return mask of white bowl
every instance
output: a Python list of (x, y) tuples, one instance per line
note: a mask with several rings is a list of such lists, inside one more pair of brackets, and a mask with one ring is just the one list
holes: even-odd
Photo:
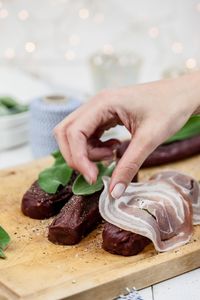
[(15, 147), (25, 143), (28, 141), (28, 129), (29, 113), (27, 112), (22, 112), (24, 113), (20, 113), (12, 115), (4, 116), (0, 117), (0, 150), (3, 150)]
[(0, 131), (7, 128), (14, 128), (23, 124), (27, 124), (29, 119), (29, 112), (27, 111), (28, 112), (15, 113), (17, 114), (10, 115), (0, 116)]

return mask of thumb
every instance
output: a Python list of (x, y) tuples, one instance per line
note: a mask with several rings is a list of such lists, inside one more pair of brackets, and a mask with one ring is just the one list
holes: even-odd
[(111, 194), (113, 198), (117, 199), (122, 196), (127, 186), (131, 181), (138, 171), (140, 167), (144, 161), (149, 155), (159, 144), (157, 137), (152, 137), (152, 130), (150, 135), (149, 128), (141, 128), (135, 133), (128, 147), (122, 157), (119, 161), (112, 175), (111, 181), (109, 189)]

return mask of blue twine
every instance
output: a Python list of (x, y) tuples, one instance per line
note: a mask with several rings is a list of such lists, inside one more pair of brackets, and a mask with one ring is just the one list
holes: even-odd
[(30, 105), (30, 142), (33, 155), (36, 158), (42, 157), (47, 155), (58, 149), (57, 143), (53, 135), (53, 131), (54, 127), (79, 106), (80, 106), (80, 101), (74, 100), (76, 99), (71, 99), (66, 102), (60, 103), (59, 104), (53, 103), (48, 103), (42, 100), (44, 98), (37, 98), (32, 101)]

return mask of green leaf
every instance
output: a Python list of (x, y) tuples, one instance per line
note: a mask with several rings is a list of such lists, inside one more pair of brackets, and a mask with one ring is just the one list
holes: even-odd
[(58, 150), (57, 150), (51, 154), (55, 159), (55, 160), (61, 157), (63, 158), (63, 157), (60, 151)]
[(62, 155), (60, 151), (59, 150), (54, 152), (53, 151), (52, 156), (53, 156), (55, 160), (54, 165), (58, 165), (64, 163), (66, 164), (66, 162)]
[(72, 192), (77, 195), (87, 195), (92, 194), (96, 192), (101, 190), (103, 187), (102, 175), (103, 176), (111, 176), (113, 171), (115, 167), (115, 163), (111, 163), (109, 166), (105, 166), (101, 163), (98, 163), (97, 166), (99, 170), (98, 178), (97, 179), (96, 183), (91, 185), (88, 183), (87, 182), (82, 175), (77, 176), (77, 177), (74, 182), (72, 188)]
[(73, 171), (67, 164), (62, 156), (60, 152), (56, 152), (52, 154), (54, 156), (55, 160), (53, 166), (44, 170), (39, 174), (38, 183), (42, 190), (50, 194), (54, 194), (58, 191), (57, 190), (60, 185), (65, 186), (66, 186), (70, 179), (73, 172)]
[(6, 97), (0, 97), (0, 103), (1, 103), (6, 107), (10, 109), (11, 108), (13, 108), (17, 106), (18, 104), (16, 100), (10, 97), (4, 96)]
[(6, 231), (0, 226), (0, 248), (4, 250), (6, 248), (10, 241), (10, 237)]
[(4, 254), (3, 250), (5, 250), (8, 245), (10, 241), (10, 237), (6, 231), (0, 226), (0, 258), (6, 258), (5, 254)]
[[(53, 166), (44, 170), (39, 174), (38, 183), (42, 190), (50, 194), (54, 194), (57, 192), (59, 185), (66, 186), (70, 179), (72, 175), (73, 171), (67, 164), (59, 150), (51, 154), (55, 159)], [(101, 162), (97, 164), (99, 171), (99, 173), (96, 184), (90, 185), (87, 183), (82, 175), (78, 175), (73, 185), (72, 190), (74, 194), (79, 195), (88, 195), (96, 192), (102, 189), (103, 185), (102, 176), (110, 176), (114, 170), (115, 164), (114, 162), (108, 166), (103, 165)]]
[(165, 144), (170, 143), (177, 141), (180, 141), (185, 139), (190, 138), (199, 134), (200, 134), (200, 115), (193, 115), (195, 116), (191, 116), (187, 123), (185, 124), (183, 128), (174, 135), (168, 139), (165, 143)]
[(14, 108), (10, 109), (10, 113), (13, 114), (24, 112), (28, 110), (28, 106), (27, 105), (23, 105), (19, 104)]
[(38, 182), (41, 188), (46, 192), (51, 194), (55, 194), (56, 193), (58, 188), (60, 185), (65, 186), (69, 181), (71, 177), (73, 170), (69, 168), (66, 164), (62, 164), (54, 166), (53, 166), (47, 169), (46, 169), (39, 174), (39, 177)]
[(6, 257), (2, 249), (0, 247), (0, 258), (1, 258), (5, 259)]
[(28, 110), (28, 106), (26, 105), (20, 104), (14, 99), (10, 97), (0, 97), (0, 115), (16, 114), (17, 113), (24, 112)]

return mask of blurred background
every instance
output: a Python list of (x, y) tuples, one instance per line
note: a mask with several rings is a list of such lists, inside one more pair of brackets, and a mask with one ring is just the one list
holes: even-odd
[[(0, 0), (0, 168), (22, 163), (49, 153), (57, 147), (51, 132), (55, 124), (101, 89), (120, 86), (173, 77), (199, 69), (200, 65), (200, 0), (170, 0), (166, 1), (152, 0), (98, 0)], [(122, 136), (126, 134), (117, 129), (114, 133)]]

